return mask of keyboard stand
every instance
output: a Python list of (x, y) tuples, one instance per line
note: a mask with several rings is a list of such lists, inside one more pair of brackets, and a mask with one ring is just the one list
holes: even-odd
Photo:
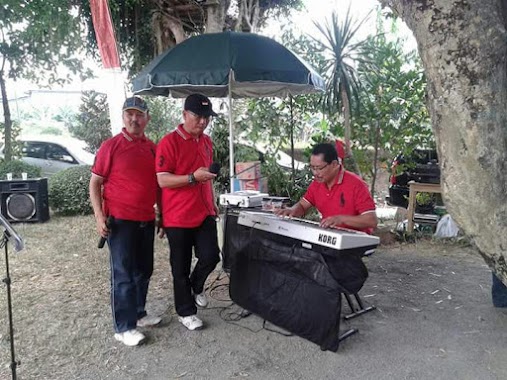
[[(352, 329), (350, 329), (345, 332), (338, 337), (338, 343), (342, 342), (346, 339), (355, 334), (360, 330), (354, 328)], [(324, 346), (320, 346), (321, 351), (325, 351), (329, 350), (335, 352), (336, 352), (338, 348), (332, 349), (334, 348), (327, 348)]]
[[(376, 306), (370, 306), (365, 308), (360, 297), (357, 293), (353, 294), (357, 304), (357, 306), (354, 306), (353, 301), (350, 294), (342, 293), (345, 298), (350, 309), (351, 313), (344, 316), (344, 320), (348, 320), (356, 317), (376, 309)], [(351, 336), (359, 332), (358, 328), (351, 328), (341, 334), (338, 338), (339, 342), (341, 342), (345, 340)], [(325, 350), (325, 349), (321, 347), (321, 350)]]
[(338, 337), (339, 342), (341, 342), (353, 335), (357, 333), (359, 330), (355, 328), (352, 328), (343, 333), (344, 334), (339, 335), (339, 339)]
[(353, 294), (357, 304), (357, 306), (354, 306), (353, 301), (350, 294), (343, 293), (344, 296), (351, 311), (351, 313), (343, 316), (344, 319), (347, 320), (351, 319), (376, 309), (376, 307), (374, 306), (370, 306), (365, 308), (360, 297), (357, 293)]
[[(344, 316), (343, 319), (348, 320), (356, 317), (376, 309), (376, 306), (370, 306), (365, 308), (363, 303), (360, 297), (357, 293), (353, 294), (357, 304), (355, 307), (352, 299), (351, 295), (344, 293), (340, 293), (344, 296), (351, 311), (351, 313)], [(338, 340), (342, 342), (351, 336), (359, 332), (358, 328), (352, 328), (339, 335)], [(321, 350), (325, 350), (322, 346)]]

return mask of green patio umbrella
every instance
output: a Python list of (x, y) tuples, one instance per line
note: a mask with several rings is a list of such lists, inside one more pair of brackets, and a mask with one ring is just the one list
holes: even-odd
[(181, 97), (197, 92), (210, 97), (229, 97), (229, 122), (230, 174), (234, 174), (232, 98), (269, 97), (282, 97), (320, 92), (325, 90), (324, 80), (303, 60), (284, 46), (270, 38), (251, 33), (223, 32), (192, 37), (163, 53), (146, 66), (133, 80), (133, 92), (139, 95), (155, 95)]

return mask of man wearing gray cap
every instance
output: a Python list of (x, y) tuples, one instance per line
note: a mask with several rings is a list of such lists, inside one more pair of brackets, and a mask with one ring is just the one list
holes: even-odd
[[(206, 307), (208, 303), (204, 290), (205, 281), (219, 261), (219, 251), (217, 237), (216, 217), (219, 211), (214, 196), (212, 180), (217, 176), (208, 170), (213, 162), (213, 148), (211, 138), (203, 133), (212, 116), (216, 116), (209, 98), (200, 94), (193, 94), (186, 97), (183, 113), (183, 123), (161, 140), (157, 146), (156, 167), (158, 183), (162, 190), (162, 218), (170, 249), (170, 261), (172, 269), (175, 307), (181, 323), (190, 330), (203, 328), (203, 322), (198, 318), (196, 305)], [(191, 273), (192, 253), (194, 249), (198, 260)]]
[(158, 188), (155, 171), (155, 157), (156, 145), (145, 136), (144, 132), (150, 117), (147, 105), (140, 97), (132, 97), (125, 100), (122, 116), (124, 127), (121, 132), (103, 143), (96, 156), (89, 187), (91, 201), (96, 221), (96, 229), (102, 238), (107, 238), (110, 254), (111, 276), (111, 303), (116, 339), (128, 346), (136, 346), (145, 340), (145, 336), (136, 328), (156, 325), (162, 320), (158, 317), (146, 315), (145, 306), (148, 288), (153, 269), (154, 222), (155, 218), (154, 205), (157, 200)]

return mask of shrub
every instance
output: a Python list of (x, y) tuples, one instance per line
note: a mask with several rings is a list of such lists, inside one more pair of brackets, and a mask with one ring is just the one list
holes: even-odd
[(84, 165), (66, 169), (53, 175), (49, 180), (49, 203), (52, 209), (56, 214), (68, 216), (73, 215), (84, 215), (92, 213), (92, 209), (89, 199), (89, 183), (91, 175), (90, 166)]
[(7, 173), (12, 173), (13, 179), (18, 179), (22, 178), (22, 173), (27, 173), (28, 178), (37, 178), (41, 177), (41, 168), (31, 165), (19, 160), (12, 160), (10, 161), (4, 161), (0, 162), (0, 179), (6, 179)]
[(296, 170), (295, 177), (293, 180), (291, 170), (285, 169), (278, 165), (273, 157), (267, 157), (266, 161), (262, 164), (262, 175), (268, 178), (268, 194), (275, 194), (279, 196), (289, 197), (293, 202), (297, 202), (303, 196), (312, 180), (312, 174), (309, 167), (302, 170)]

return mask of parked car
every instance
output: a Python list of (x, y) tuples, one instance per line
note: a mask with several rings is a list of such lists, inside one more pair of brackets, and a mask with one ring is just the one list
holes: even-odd
[[(92, 165), (94, 160), (94, 155), (84, 150), (86, 144), (80, 140), (69, 138), (65, 138), (58, 136), (38, 136), (36, 137), (25, 137), (18, 139), (22, 143), (21, 152), (21, 160), (31, 165), (36, 166), (41, 168), (41, 173), (43, 177), (48, 177), (59, 171), (79, 165)], [(3, 158), (3, 145), (0, 149), (0, 157)]]
[[(253, 143), (244, 141), (236, 145), (235, 157), (237, 156), (238, 151), (242, 151), (242, 153), (247, 154), (262, 162), (264, 161), (264, 156), (268, 153), (269, 149), (265, 145), (261, 143)], [(292, 169), (292, 159), (290, 155), (280, 150), (273, 155), (275, 159), (277, 164), (282, 168), (288, 170)], [(307, 165), (306, 163), (296, 160), (295, 159), (294, 164), (296, 170), (303, 170)]]
[(423, 183), (440, 183), (440, 171), (436, 149), (415, 149), (408, 155), (400, 154), (393, 159), (391, 167), (389, 194), (386, 200), (389, 205), (407, 208), (408, 204), (409, 190), (408, 182), (413, 181)]

